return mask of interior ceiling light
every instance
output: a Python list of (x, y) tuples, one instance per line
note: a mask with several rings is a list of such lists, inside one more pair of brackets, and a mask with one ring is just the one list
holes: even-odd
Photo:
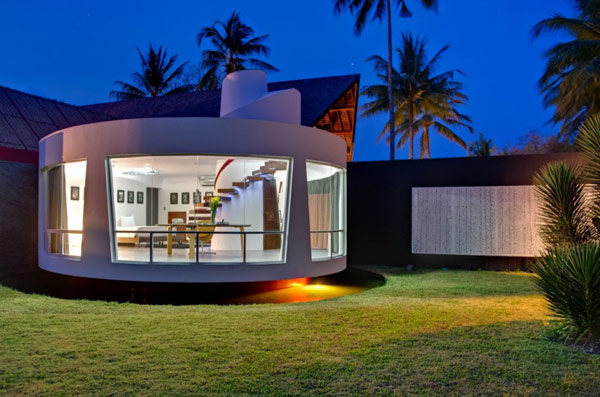
[(138, 169), (133, 169), (126, 171), (122, 172), (122, 175), (139, 176), (144, 176), (155, 175), (159, 174), (159, 171), (155, 169), (149, 168), (142, 168)]

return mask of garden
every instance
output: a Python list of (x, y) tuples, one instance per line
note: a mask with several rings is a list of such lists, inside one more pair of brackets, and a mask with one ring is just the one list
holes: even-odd
[(385, 276), (386, 283), (359, 293), (311, 302), (279, 304), (199, 305), (147, 305), (88, 300), (63, 299), (24, 292), (0, 285), (0, 394), (119, 394), (188, 394), (211, 395), (267, 394), (304, 395), (363, 394), (558, 395), (596, 395), (600, 389), (600, 355), (586, 353), (581, 348), (558, 341), (553, 330), (555, 325), (543, 297), (535, 289), (532, 273), (513, 272), (420, 270), (412, 273), (400, 268), (371, 267), (366, 270)]

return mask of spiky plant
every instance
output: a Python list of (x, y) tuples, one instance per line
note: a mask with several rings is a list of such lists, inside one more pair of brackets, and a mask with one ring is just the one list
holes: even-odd
[(582, 170), (579, 166), (567, 164), (563, 162), (556, 162), (545, 165), (534, 177), (534, 183), (539, 203), (540, 232), (543, 242), (548, 248), (585, 243), (591, 241), (595, 235), (593, 227), (590, 222), (590, 213), (585, 201), (585, 189)]
[(574, 246), (566, 246), (554, 249), (535, 262), (533, 268), (536, 274), (535, 283), (540, 292), (544, 295), (552, 312), (561, 322), (561, 333), (563, 337), (586, 343), (600, 343), (600, 246), (596, 244), (583, 244)]
[(585, 162), (584, 169), (586, 178), (586, 182), (592, 186), (590, 194), (592, 198), (591, 203), (592, 216), (595, 218), (595, 224), (599, 224), (597, 219), (600, 218), (600, 114), (595, 114), (586, 120), (584, 124), (580, 127), (576, 144), (577, 148), (582, 152)]

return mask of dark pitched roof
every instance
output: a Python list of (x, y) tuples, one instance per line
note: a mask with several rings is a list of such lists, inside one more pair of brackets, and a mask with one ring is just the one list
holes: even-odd
[[(218, 117), (220, 109), (220, 91), (194, 92), (151, 98), (145, 98), (129, 101), (104, 103), (85, 106), (76, 106), (0, 86), (0, 147), (34, 151), (38, 151), (38, 140), (55, 131), (73, 126), (115, 119), (157, 117)], [(339, 76), (278, 82), (268, 84), (268, 91), (274, 91), (292, 88), (298, 89), (302, 95), (302, 124), (313, 127), (321, 117), (351, 85), (358, 81), (359, 75)]]
[[(128, 101), (103, 103), (84, 106), (82, 108), (93, 112), (106, 114), (118, 119), (162, 117), (219, 117), (220, 107), (220, 90), (204, 92), (193, 92), (150, 98), (144, 98)], [(268, 91), (274, 91), (293, 88), (300, 90), (302, 96), (302, 111), (301, 124), (307, 126), (314, 126), (320, 118), (350, 86), (359, 79), (359, 75), (347, 75), (341, 76), (327, 77), (268, 83)]]
[(0, 147), (37, 151), (39, 139), (57, 130), (68, 127), (113, 119), (109, 116), (96, 113), (91, 110), (48, 99), (0, 86)]

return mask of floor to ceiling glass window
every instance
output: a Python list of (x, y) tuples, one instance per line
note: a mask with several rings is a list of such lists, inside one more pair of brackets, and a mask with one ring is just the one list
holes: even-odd
[(82, 236), (84, 205), (85, 195), (86, 161), (78, 161), (51, 166), (43, 170), (46, 212), (47, 252), (77, 258), (81, 256), (82, 248)]
[(336, 166), (311, 161), (307, 161), (307, 172), (309, 207), (310, 230), (311, 236), (311, 256), (313, 260), (325, 259), (345, 255), (346, 236), (345, 232), (346, 218), (345, 204), (346, 200), (346, 174), (344, 169)]
[(211, 264), (236, 263), (271, 263), (284, 261), (286, 238), (287, 214), (291, 159), (256, 157), (197, 155), (156, 155), (158, 156), (114, 157), (108, 160), (108, 180), (111, 203), (109, 214), (112, 227), (113, 260), (129, 262), (188, 264), (198, 263)]

